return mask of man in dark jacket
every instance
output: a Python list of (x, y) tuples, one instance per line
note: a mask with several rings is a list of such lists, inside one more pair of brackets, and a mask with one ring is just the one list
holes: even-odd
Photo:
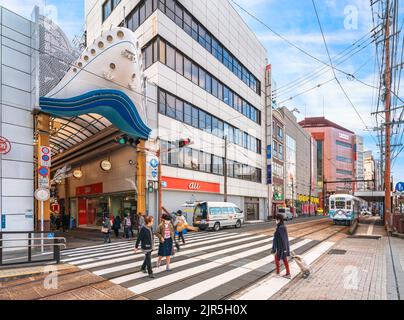
[(150, 278), (154, 278), (151, 261), (151, 254), (154, 249), (154, 241), (153, 224), (153, 220), (154, 220), (152, 216), (149, 216), (144, 219), (145, 225), (140, 229), (135, 246), (135, 252), (136, 252), (141, 242), (141, 248), (145, 255), (144, 261), (140, 271), (146, 272), (146, 267)]
[(276, 214), (276, 220), (277, 226), (274, 235), (272, 250), (272, 253), (275, 254), (275, 259), (274, 257), (276, 268), (276, 272), (279, 276), (280, 272), (280, 260), (283, 260), (285, 266), (286, 272), (285, 277), (290, 279), (291, 278), (289, 266), (287, 258), (290, 254), (289, 242), (288, 237), (286, 226), (284, 224), (284, 218), (282, 214)]

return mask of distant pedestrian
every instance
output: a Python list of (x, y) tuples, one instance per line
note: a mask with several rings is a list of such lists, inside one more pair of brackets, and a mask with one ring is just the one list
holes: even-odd
[(286, 273), (283, 277), (291, 278), (289, 266), (287, 258), (290, 254), (289, 241), (286, 227), (284, 224), (284, 218), (282, 214), (276, 214), (276, 225), (277, 223), (276, 229), (273, 240), (272, 253), (276, 256), (274, 257), (276, 268), (276, 274), (280, 275), (280, 260), (283, 260), (284, 266), (285, 264)]
[(101, 230), (104, 235), (104, 243), (111, 243), (111, 238), (112, 224), (112, 217), (113, 219), (112, 215), (111, 218), (105, 217), (103, 221), (102, 228), (102, 230)]
[(131, 221), (130, 216), (128, 213), (124, 219), (124, 234), (126, 239), (130, 239), (130, 232), (132, 224)]
[(174, 225), (175, 229), (178, 234), (178, 241), (182, 240), (183, 244), (185, 244), (185, 241), (183, 233), (184, 229), (186, 228), (187, 222), (184, 216), (183, 215), (181, 210), (178, 210), (176, 216), (176, 220), (175, 218)]
[(116, 216), (114, 220), (114, 222), (112, 228), (115, 234), (115, 237), (118, 238), (119, 238), (119, 232), (121, 228), (121, 220), (120, 216)]
[(141, 214), (143, 213), (139, 213), (138, 216), (138, 229), (139, 233), (142, 227), (143, 227), (145, 222), (145, 217)]
[[(141, 229), (137, 238), (135, 249), (136, 253), (141, 242), (141, 248), (145, 255), (144, 261), (142, 266), (141, 271), (145, 273), (148, 272), (150, 278), (154, 278), (151, 261), (151, 255), (154, 248), (154, 243), (153, 224), (154, 220), (152, 216), (150, 216), (145, 218), (145, 225)], [(147, 272), (146, 270), (147, 267)]]
[(161, 263), (163, 256), (166, 260), (166, 271), (170, 271), (170, 258), (173, 253), (173, 249), (174, 229), (169, 215), (162, 215), (162, 221), (159, 225), (156, 234), (160, 241), (158, 255), (157, 267), (159, 267)]

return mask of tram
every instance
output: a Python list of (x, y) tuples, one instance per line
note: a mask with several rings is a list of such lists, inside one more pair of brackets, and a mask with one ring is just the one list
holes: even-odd
[(344, 223), (346, 225), (350, 226), (353, 222), (359, 218), (361, 207), (361, 200), (358, 198), (351, 195), (345, 194), (336, 194), (330, 196), (329, 203), (329, 218), (333, 220), (334, 224), (340, 223)]

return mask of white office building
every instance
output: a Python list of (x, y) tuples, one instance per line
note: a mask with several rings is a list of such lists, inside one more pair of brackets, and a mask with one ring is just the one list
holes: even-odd
[[(243, 210), (248, 220), (266, 219), (267, 215), (267, 200), (265, 138), (265, 68), (267, 64), (267, 52), (228, 0), (209, 1), (173, 0), (109, 0), (105, 1), (89, 0), (85, 2), (86, 33), (88, 46), (112, 27), (121, 26), (132, 29), (142, 50), (144, 73), (147, 79), (147, 109), (158, 111), (157, 122), (154, 126), (151, 138), (159, 137), (162, 144), (162, 159), (163, 207), (170, 211), (178, 210), (185, 202), (199, 200), (224, 201), (224, 180), (225, 138), (227, 138), (228, 201), (236, 204)], [(180, 150), (168, 152), (168, 148), (175, 148), (174, 142), (189, 137), (193, 143)]]

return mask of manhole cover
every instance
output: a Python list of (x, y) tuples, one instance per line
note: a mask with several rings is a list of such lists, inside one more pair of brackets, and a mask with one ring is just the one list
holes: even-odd
[(337, 249), (333, 249), (329, 251), (328, 254), (334, 254), (343, 255), (348, 251), (344, 250)]

